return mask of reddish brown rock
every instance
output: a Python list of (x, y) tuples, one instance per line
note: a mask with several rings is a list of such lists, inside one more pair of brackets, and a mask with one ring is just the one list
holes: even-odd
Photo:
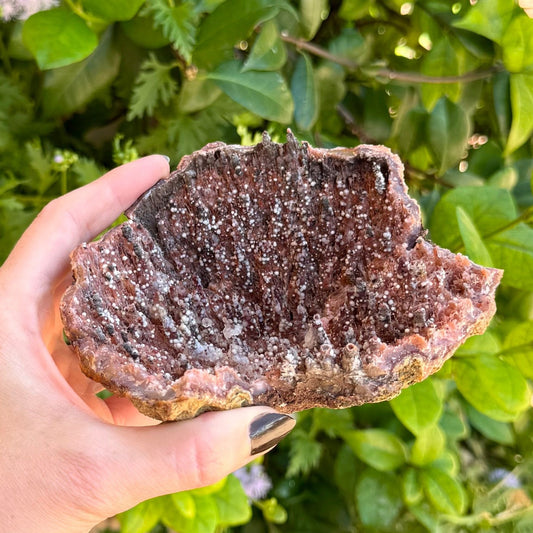
[(190, 418), (204, 411), (264, 403), (286, 413), (317, 406), (339, 408), (390, 399), (405, 387), (434, 373), (468, 336), (483, 332), (495, 311), (494, 294), (502, 271), (481, 267), (425, 240), (418, 206), (407, 194), (401, 161), (385, 147), (371, 146), (325, 150), (298, 143), (289, 132), (287, 144), (273, 143), (267, 136), (255, 147), (228, 146), (216, 142), (184, 158), (169, 178), (156, 184), (126, 213), (130, 220), (108, 232), (101, 240), (82, 245), (71, 254), (75, 282), (63, 297), (61, 308), (66, 334), (80, 358), (82, 370), (113, 392), (130, 398), (141, 412), (162, 420)]

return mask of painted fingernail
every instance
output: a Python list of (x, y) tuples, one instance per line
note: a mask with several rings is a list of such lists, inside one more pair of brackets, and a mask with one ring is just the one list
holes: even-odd
[(170, 162), (170, 157), (166, 155), (162, 154), (158, 154), (162, 157), (166, 159), (169, 164)]
[(293, 429), (296, 423), (295, 419), (290, 415), (275, 413), (266, 413), (255, 418), (250, 425), (249, 433), (251, 442), (251, 456), (267, 450), (273, 447)]

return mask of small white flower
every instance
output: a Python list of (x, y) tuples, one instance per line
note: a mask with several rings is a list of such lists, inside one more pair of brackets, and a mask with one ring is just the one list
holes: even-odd
[(7, 21), (15, 19), (24, 20), (33, 14), (37, 12), (49, 9), (58, 5), (58, 0), (0, 0), (0, 14), (2, 19)]
[(60, 154), (56, 154), (53, 159), (56, 164), (59, 164), (64, 162), (64, 157)]

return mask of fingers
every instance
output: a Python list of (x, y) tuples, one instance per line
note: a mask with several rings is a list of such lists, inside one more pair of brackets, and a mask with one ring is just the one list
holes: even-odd
[(147, 189), (169, 173), (169, 164), (163, 156), (153, 155), (132, 162), (112, 170), (98, 180), (71, 192), (49, 203), (42, 211), (24, 234), (4, 265), (19, 279), (24, 280), (24, 287), (36, 295), (48, 291), (51, 283), (68, 268), (69, 253), (81, 242), (90, 240), (109, 225)]
[(134, 406), (129, 399), (116, 396), (114, 395), (104, 400), (110, 414), (112, 422), (117, 425), (124, 426), (151, 426), (160, 424), (159, 421), (141, 414)]
[(116, 447), (117, 451), (112, 455), (120, 458), (119, 472), (113, 473), (119, 478), (125, 499), (122, 503), (125, 509), (147, 499), (160, 495), (212, 484), (249, 462), (253, 456), (267, 451), (277, 444), (295, 425), (295, 418), (277, 413), (264, 407), (251, 407), (219, 412), (206, 413), (194, 419), (180, 422), (162, 424), (154, 427), (136, 428), (109, 428), (113, 436), (106, 439), (108, 450)]

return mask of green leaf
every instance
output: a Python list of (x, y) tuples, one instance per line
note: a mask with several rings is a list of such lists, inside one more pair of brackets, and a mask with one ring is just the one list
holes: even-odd
[(208, 16), (204, 19), (198, 30), (197, 45), (194, 52), (193, 62), (199, 66), (209, 68), (233, 57), (233, 48), (238, 42), (247, 38), (255, 26), (276, 16), (280, 8), (285, 6), (285, 2), (281, 0), (233, 0), (222, 3)]
[(533, 121), (530, 119), (533, 114), (533, 73), (523, 74), (518, 73), (510, 75), (510, 93), (512, 112), (512, 121), (506, 148), (504, 153), (507, 155), (512, 153), (526, 142), (533, 132)]
[(135, 507), (118, 515), (118, 519), (121, 526), (121, 533), (149, 533), (158, 522), (163, 511), (160, 498), (155, 498), (141, 503)]
[(504, 270), (504, 276), (502, 280), (502, 284), (524, 290), (533, 290), (533, 230), (525, 224), (521, 224), (513, 228), (493, 236), (485, 240), (488, 249), (493, 260), (495, 266)]
[(159, 62), (152, 53), (150, 57), (142, 63), (133, 91), (127, 117), (129, 120), (146, 115), (153, 115), (154, 111), (161, 101), (164, 105), (168, 105), (171, 99), (177, 91), (177, 84), (171, 74), (171, 70), (177, 65), (174, 63), (164, 64)]
[(465, 247), (466, 254), (473, 262), (488, 267), (492, 267), (493, 265), (492, 259), (475, 225), (466, 212), (462, 207), (458, 206), (456, 208), (456, 216), (460, 233)]
[[(424, 56), (420, 70), (423, 74), (434, 77), (450, 76), (459, 74), (459, 65), (457, 52), (452, 46), (448, 37), (444, 36), (434, 44), (431, 50)], [(421, 91), (422, 101), (427, 110), (431, 110), (439, 99), (443, 96), (447, 96), (451, 101), (456, 101), (459, 97), (461, 90), (459, 83), (447, 84), (426, 84), (422, 84)]]
[(327, 17), (329, 10), (329, 4), (328, 0), (300, 0), (300, 21), (302, 29), (303, 38), (307, 40), (312, 40), (323, 22)]
[(533, 64), (533, 22), (523, 13), (518, 13), (511, 21), (501, 40), (501, 44), (503, 51), (503, 61), (506, 68), (509, 72), (521, 72)]
[(484, 187), (461, 187), (445, 193), (434, 209), (430, 222), (431, 238), (439, 245), (454, 251), (461, 245), (462, 241), (456, 215), (456, 207), (460, 206), (468, 215), (484, 239), (486, 235), (493, 233), (503, 227), (516, 218), (517, 210), (511, 195), (507, 190)]
[(193, 519), (196, 514), (196, 506), (195, 501), (191, 493), (186, 491), (175, 493), (170, 495), (170, 498), (174, 505), (177, 509), (185, 518), (189, 519)]
[(501, 344), (497, 336), (490, 331), (486, 331), (484, 334), (470, 337), (461, 345), (455, 353), (453, 357), (476, 357), (480, 355), (495, 355), (499, 353), (501, 349)]
[(518, 369), (501, 360), (497, 357), (483, 355), (475, 358), (462, 358), (452, 359), (454, 377), (458, 388), (462, 395), (480, 412), (496, 420), (505, 422), (514, 420), (518, 414), (529, 407), (529, 392), (527, 382)]
[(31, 51), (39, 66), (43, 70), (61, 67), (81, 61), (92, 53), (98, 45), (98, 39), (96, 35), (87, 25), (84, 20), (66, 8), (56, 8), (50, 10), (38, 12), (28, 18), (23, 27), (23, 41), (26, 47)]
[(155, 25), (161, 28), (165, 37), (171, 41), (173, 46), (185, 60), (187, 63), (191, 63), (193, 49), (196, 42), (196, 37), (198, 14), (193, 3), (188, 1), (178, 3), (177, 5), (171, 4), (166, 0), (148, 0), (143, 13), (149, 13), (153, 15)]
[(417, 470), (413, 468), (408, 468), (404, 473), (402, 480), (402, 493), (405, 504), (409, 506), (418, 504), (423, 499), (423, 489), (420, 483)]
[(414, 435), (418, 435), (423, 430), (434, 425), (440, 418), (442, 411), (442, 401), (438, 395), (431, 379), (428, 379), (404, 389), (399, 396), (389, 402), (396, 416)]
[(510, 446), (514, 444), (515, 439), (510, 424), (497, 421), (481, 413), (472, 406), (467, 404), (466, 409), (470, 423), (477, 430), (485, 437), (493, 441), (501, 444)]
[(389, 530), (395, 521), (403, 505), (401, 493), (401, 489), (395, 476), (388, 473), (367, 469), (361, 475), (356, 486), (356, 500), (358, 513), (362, 523), (365, 527), (374, 528), (381, 530)]
[(120, 23), (120, 26), (129, 39), (139, 46), (148, 49), (156, 49), (169, 44), (170, 40), (166, 37), (163, 34), (160, 30), (155, 27), (154, 17), (151, 15), (138, 15), (130, 20), (128, 20)]
[(462, 440), (468, 438), (469, 434), (469, 428), (467, 424), (462, 410), (457, 412), (447, 408), (443, 413), (439, 422), (439, 425), (443, 430), (450, 441)]
[(395, 434), (383, 429), (370, 429), (366, 430), (356, 430), (345, 432), (342, 437), (352, 449), (359, 459), (377, 470), (384, 471), (394, 470), (405, 463), (406, 455), (404, 444)]
[(514, 3), (507, 0), (483, 0), (470, 7), (466, 15), (460, 20), (454, 23), (454, 26), (477, 33), (500, 44), (513, 14), (514, 8)]
[(443, 432), (436, 424), (435, 426), (426, 428), (418, 434), (411, 450), (410, 461), (413, 465), (422, 466), (429, 464), (436, 460), (442, 453), (444, 451), (445, 443), (445, 436)]
[[(458, 475), (460, 471), (460, 463), (458, 458), (456, 454), (449, 450), (445, 450), (436, 460), (431, 463), (431, 467), (436, 468), (445, 472), (451, 476), (454, 477)], [(445, 435), (449, 438), (448, 434)]]
[(207, 78), (214, 80), (221, 89), (231, 98), (254, 113), (266, 119), (280, 122), (285, 124), (291, 121), (294, 107), (290, 92), (282, 76), (277, 72), (262, 72), (252, 71), (242, 72), (240, 65), (236, 60), (221, 65), (215, 70), (207, 74)]
[(323, 445), (313, 439), (303, 430), (298, 429), (293, 431), (290, 438), (289, 463), (287, 470), (287, 477), (294, 477), (301, 474), (308, 474), (314, 468), (318, 466), (323, 450)]
[(218, 511), (218, 515), (219, 525), (225, 527), (241, 525), (247, 523), (250, 519), (252, 515), (251, 507), (248, 498), (239, 481), (234, 475), (229, 475), (223, 489), (213, 494), (213, 498), (216, 504)]
[(102, 19), (110, 21), (124, 21), (133, 18), (141, 6), (144, 2), (144, 0), (114, 0), (110, 1), (94, 0), (82, 0), (81, 4), (84, 9), (85, 10)]
[(182, 533), (215, 533), (218, 520), (218, 516), (217, 507), (214, 500), (211, 496), (195, 496), (194, 501), (196, 508), (196, 513), (194, 518), (187, 518), (180, 512), (176, 506), (172, 505), (165, 507), (165, 511), (161, 518), (162, 522), (168, 527)]
[(316, 86), (313, 68), (311, 60), (307, 54), (302, 54), (299, 58), (296, 64), (291, 81), (291, 90), (294, 103), (294, 118), (298, 127), (305, 131), (310, 130), (318, 118), (319, 107), (318, 106), (318, 91)]
[(209, 107), (220, 96), (221, 91), (211, 79), (197, 78), (190, 80), (184, 80), (180, 92), (177, 106), (180, 112), (185, 113), (193, 113)]
[(285, 508), (281, 505), (279, 503), (276, 498), (271, 498), (260, 503), (256, 501), (256, 505), (259, 506), (263, 513), (264, 519), (268, 522), (276, 524), (282, 524), (286, 522), (288, 517), (288, 514)]
[(44, 79), (42, 98), (43, 112), (44, 116), (66, 116), (78, 110), (88, 103), (95, 95), (111, 83), (118, 73), (120, 61), (120, 55), (113, 44), (111, 28), (104, 33), (96, 50), (84, 61), (47, 72)]
[(287, 54), (285, 46), (280, 37), (276, 23), (273, 21), (268, 21), (262, 25), (260, 33), (253, 45), (250, 53), (242, 69), (243, 71), (252, 70), (257, 70), (272, 71), (280, 69), (285, 63), (287, 59)]
[(339, 12), (339, 17), (349, 21), (353, 20), (357, 20), (369, 14), (369, 9), (372, 3), (372, 0), (343, 0)]
[(312, 421), (311, 434), (315, 435), (321, 431), (325, 432), (330, 438), (335, 438), (341, 436), (344, 432), (353, 428), (353, 417), (349, 409), (340, 409), (316, 408), (312, 410)]
[(464, 487), (455, 479), (442, 470), (432, 468), (421, 470), (420, 477), (424, 490), (431, 504), (440, 512), (451, 515), (460, 515), (465, 512), (467, 503), (467, 497)]
[(533, 321), (526, 321), (513, 328), (507, 335), (503, 344), (503, 349), (505, 353), (504, 359), (519, 368), (523, 375), (528, 378), (533, 379)]
[(427, 124), (428, 146), (432, 153), (441, 175), (449, 168), (456, 164), (462, 157), (466, 149), (470, 128), (468, 118), (462, 108), (449, 100), (445, 96), (438, 101), (429, 117)]
[(198, 488), (188, 491), (191, 495), (196, 496), (203, 496), (212, 495), (224, 489), (228, 479), (228, 477), (225, 477), (210, 485)]
[(336, 484), (341, 490), (344, 496), (351, 499), (355, 488), (355, 481), (358, 475), (358, 469), (357, 460), (351, 448), (344, 442), (336, 455), (334, 466), (334, 479)]

